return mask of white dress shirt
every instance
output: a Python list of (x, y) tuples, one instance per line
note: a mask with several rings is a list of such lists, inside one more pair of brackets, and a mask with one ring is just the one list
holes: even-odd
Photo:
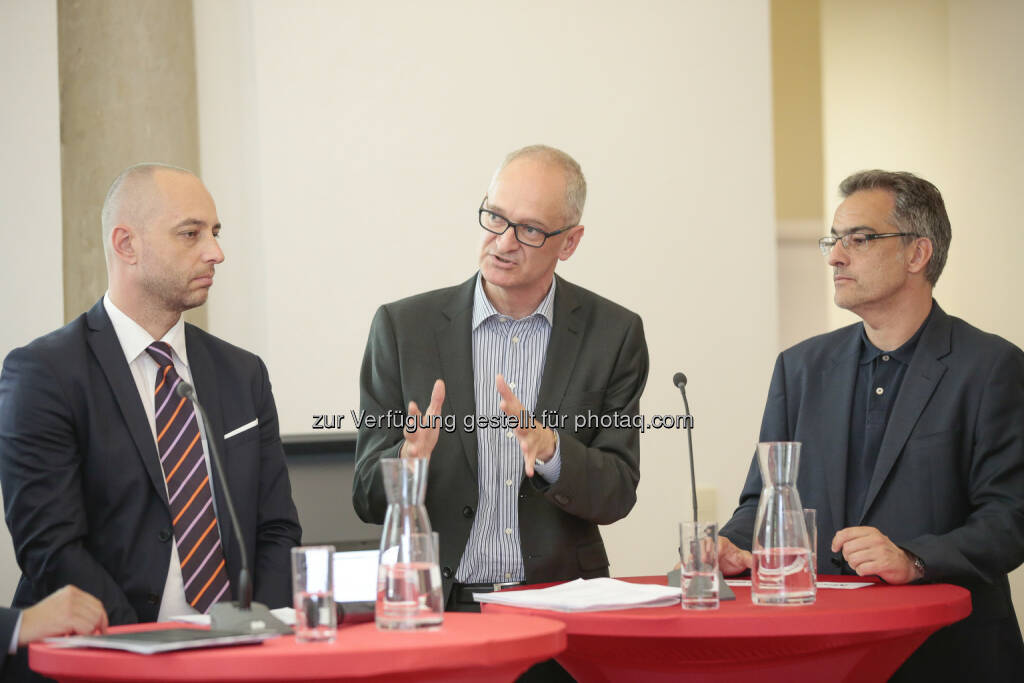
[[(107, 292), (104, 296), (103, 302), (136, 384), (152, 432), (157, 453), (159, 454), (155, 421), (155, 387), (159, 366), (145, 350), (156, 340), (142, 327), (113, 304)], [(171, 617), (198, 613), (189, 604), (185, 596), (179, 557), (176, 543), (172, 536), (170, 562), (157, 621), (168, 621)], [(189, 366), (185, 340), (184, 319), (180, 318), (160, 340), (170, 345), (175, 370), (184, 381), (194, 386)], [(197, 411), (196, 418), (207, 468), (211, 472), (205, 427)], [(213, 487), (213, 476), (209, 481)]]

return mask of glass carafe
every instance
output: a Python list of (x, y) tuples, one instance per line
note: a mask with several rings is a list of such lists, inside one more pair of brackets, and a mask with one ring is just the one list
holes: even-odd
[(797, 442), (758, 443), (758, 461), (763, 483), (755, 524), (752, 545), (754, 564), (752, 575), (752, 602), (763, 605), (797, 605), (814, 603), (816, 595), (814, 573), (811, 564), (811, 550), (802, 507), (796, 485), (801, 444)]
[(429, 460), (425, 458), (392, 458), (379, 461), (388, 505), (380, 546), (377, 595), (375, 617), (379, 629), (414, 629), (435, 627), (441, 624), (443, 617), (442, 588), (436, 542), (424, 504)]

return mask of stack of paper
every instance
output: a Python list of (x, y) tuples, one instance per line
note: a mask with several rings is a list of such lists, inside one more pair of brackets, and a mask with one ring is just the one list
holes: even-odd
[(679, 603), (681, 598), (680, 588), (660, 585), (630, 583), (609, 578), (581, 579), (547, 588), (539, 589), (476, 594), (475, 599), (480, 602), (535, 609), (543, 609), (566, 612), (579, 612), (668, 606)]

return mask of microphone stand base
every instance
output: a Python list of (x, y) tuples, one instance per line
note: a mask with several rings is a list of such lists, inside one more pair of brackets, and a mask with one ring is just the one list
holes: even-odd
[[(720, 569), (718, 573), (719, 591), (719, 601), (728, 601), (737, 599), (731, 587), (726, 583)], [(669, 586), (677, 587), (681, 586), (681, 572), (678, 568), (667, 573), (667, 580)]]
[(212, 606), (209, 611), (212, 629), (245, 633), (275, 633), (283, 635), (288, 635), (294, 633), (292, 629), (272, 614), (266, 605), (253, 601), (248, 609), (240, 608), (237, 602), (220, 602)]

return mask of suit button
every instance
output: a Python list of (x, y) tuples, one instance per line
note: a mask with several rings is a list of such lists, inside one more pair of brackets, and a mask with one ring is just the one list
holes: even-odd
[(556, 494), (554, 497), (557, 502), (561, 505), (565, 505), (571, 502), (569, 498), (563, 494)]
[(452, 578), (453, 574), (452, 568), (448, 567), (444, 567), (442, 570), (442, 574), (443, 578), (448, 579)]
[(159, 531), (158, 537), (161, 542), (165, 542), (169, 541), (172, 537), (172, 533), (170, 528), (166, 528)]
[(160, 596), (154, 593), (150, 593), (146, 596), (146, 600), (149, 604), (154, 605), (159, 604), (160, 600)]
[(465, 506), (462, 510), (462, 515), (466, 518), (470, 518), (473, 516), (474, 512), (473, 508), (469, 506)]
[(527, 495), (525, 492), (520, 492), (519, 494), (519, 498), (522, 499), (526, 499)]

